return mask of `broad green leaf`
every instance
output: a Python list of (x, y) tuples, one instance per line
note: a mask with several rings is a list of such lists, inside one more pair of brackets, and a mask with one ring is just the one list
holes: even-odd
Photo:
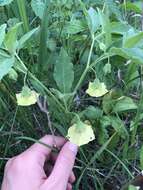
[(94, 140), (95, 138), (95, 136), (93, 132), (92, 126), (88, 123), (88, 125), (85, 121), (84, 123), (80, 121), (78, 121), (78, 122), (71, 126), (68, 131), (67, 137), (69, 140), (70, 141), (75, 144), (79, 146), (81, 146), (89, 143), (89, 142)]
[(83, 113), (86, 117), (87, 119), (92, 120), (98, 119), (102, 117), (103, 113), (103, 112), (100, 108), (92, 106), (90, 106), (86, 108), (83, 112)]
[(86, 89), (86, 93), (93, 97), (100, 97), (106, 94), (108, 91), (104, 83), (99, 81), (99, 79), (95, 79), (95, 81), (93, 82), (89, 82), (89, 85), (87, 91)]
[(135, 28), (131, 27), (125, 34), (124, 32), (123, 39), (123, 45), (124, 43), (127, 39), (132, 37), (138, 33), (136, 32)]
[(119, 9), (119, 5), (117, 4), (115, 0), (105, 0), (105, 3), (108, 8), (108, 12), (109, 10), (110, 14), (114, 14), (118, 20), (122, 21), (123, 19), (122, 15)]
[(4, 44), (6, 48), (7, 48), (10, 53), (11, 53), (15, 52), (17, 44), (17, 34), (18, 30), (21, 25), (21, 23), (18, 23), (10, 29), (6, 35), (4, 40)]
[(37, 102), (39, 95), (39, 94), (35, 92), (36, 91), (30, 89), (30, 88), (26, 86), (25, 85), (22, 89), (21, 93), (16, 94), (17, 104), (21, 106), (29, 106), (35, 104)]
[(111, 112), (112, 111), (113, 103), (112, 97), (110, 92), (104, 96), (103, 99), (102, 105), (103, 107), (103, 111), (107, 114)]
[(112, 41), (111, 30), (110, 26), (110, 22), (109, 15), (108, 14), (104, 14), (99, 8), (98, 11), (100, 22), (102, 26), (102, 33), (105, 34), (105, 43), (106, 49), (111, 45)]
[(110, 116), (109, 119), (110, 117), (111, 124), (115, 131), (117, 131), (122, 138), (126, 138), (128, 134), (127, 130), (126, 129), (123, 121), (118, 117)]
[(2, 6), (10, 4), (13, 0), (0, 0), (0, 6)]
[(120, 6), (129, 11), (132, 11), (139, 14), (142, 14), (141, 3), (142, 2), (137, 3), (139, 2), (131, 3), (133, 2), (128, 2), (124, 3)]
[(139, 48), (117, 48), (113, 47), (115, 48), (111, 48), (110, 52), (113, 53), (115, 53), (115, 55), (119, 55), (119, 56), (123, 57), (128, 60), (132, 60), (134, 62), (139, 64), (143, 64), (143, 50)]
[(4, 24), (0, 26), (0, 46), (1, 46), (5, 37), (6, 24)]
[(60, 91), (65, 94), (70, 92), (71, 90), (72, 84), (74, 79), (73, 64), (72, 64), (68, 55), (66, 51), (62, 48), (60, 52), (59, 58), (57, 60), (55, 64), (54, 73), (54, 78)]
[(59, 90), (52, 88), (50, 88), (51, 92), (53, 92), (57, 98), (66, 102), (69, 101), (67, 100), (75, 94), (72, 93), (68, 93), (64, 94), (59, 91)]
[(107, 127), (108, 126), (112, 126), (116, 132), (118, 132), (119, 135), (123, 138), (125, 138), (127, 134), (128, 134), (126, 130), (123, 122), (120, 118), (113, 116), (106, 116), (102, 117), (102, 122), (101, 120), (102, 126)]
[(31, 3), (32, 8), (34, 12), (36, 15), (37, 16), (42, 19), (43, 18), (44, 10), (46, 5), (46, 1), (48, 0), (32, 0)]
[[(129, 87), (136, 85), (139, 81), (139, 77), (138, 79), (139, 74), (138, 70), (137, 67), (138, 69), (138, 64), (136, 64), (132, 62), (133, 63), (130, 63), (127, 67), (126, 75), (125, 76), (124, 80), (127, 84), (129, 82), (127, 81), (133, 80), (132, 82), (128, 84), (128, 88)], [(134, 80), (132, 79), (136, 78), (136, 80)]]
[(140, 187), (135, 186), (131, 185), (129, 185), (128, 190), (140, 190)]
[(17, 48), (19, 49), (23, 48), (23, 47), (25, 44), (33, 35), (34, 34), (39, 30), (39, 27), (35, 28), (30, 31), (24, 35), (19, 39)]
[(102, 103), (103, 109), (106, 114), (110, 114), (108, 113), (112, 112), (112, 110), (115, 104), (117, 99), (122, 96), (122, 91), (115, 89), (110, 91), (108, 91), (110, 92), (106, 94), (103, 98), (103, 102)]
[(117, 99), (117, 102), (114, 106), (113, 111), (116, 112), (123, 112), (124, 111), (137, 109), (137, 106), (130, 97), (123, 96)]
[(94, 34), (98, 29), (100, 25), (100, 21), (98, 13), (91, 7), (90, 8), (87, 12), (87, 19), (89, 28), (91, 32), (91, 34)]
[(14, 57), (11, 57), (7, 55), (1, 55), (0, 53), (0, 80), (6, 75), (8, 74), (11, 69), (13, 65), (15, 60)]
[(116, 22), (112, 22), (111, 24), (110, 22), (111, 33), (120, 34), (122, 35), (130, 30), (131, 26), (126, 23)]
[(64, 32), (70, 34), (76, 34), (85, 30), (87, 27), (83, 21), (75, 19), (73, 19), (73, 20), (69, 22), (65, 25)]
[(143, 32), (141, 32), (139, 33), (134, 35), (134, 36), (127, 38), (124, 42), (123, 47), (126, 48), (132, 48), (136, 46), (143, 38)]

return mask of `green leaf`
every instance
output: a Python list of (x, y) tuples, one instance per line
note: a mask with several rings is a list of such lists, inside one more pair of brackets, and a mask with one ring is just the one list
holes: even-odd
[(83, 112), (83, 113), (87, 118), (87, 119), (91, 120), (89, 119), (93, 119), (93, 120), (101, 118), (103, 114), (103, 111), (97, 107), (91, 106), (90, 104), (90, 106), (86, 108)]
[(121, 137), (125, 139), (127, 137), (128, 133), (124, 125), (124, 122), (118, 117), (111, 116), (109, 117), (110, 119), (112, 127), (116, 130), (114, 131), (117, 131)]
[(3, 54), (2, 56), (0, 53), (0, 80), (6, 75), (9, 73), (14, 63), (14, 59), (15, 61), (14, 57), (11, 57), (5, 54), (6, 55)]
[(110, 26), (110, 22), (109, 15), (108, 14), (104, 14), (99, 8), (98, 11), (99, 17), (102, 27), (102, 33), (105, 34), (105, 44), (107, 49), (111, 44), (112, 42), (111, 30)]
[(128, 190), (139, 190), (141, 188), (131, 185), (129, 185)]
[(4, 40), (4, 44), (10, 53), (12, 53), (16, 50), (17, 42), (17, 34), (18, 30), (21, 25), (21, 23), (18, 23), (10, 29), (6, 35)]
[(137, 3), (139, 2), (134, 3), (128, 2), (124, 3), (120, 6), (129, 11), (133, 11), (135, 13), (142, 14), (141, 3), (142, 2)]
[(133, 35), (135, 36), (130, 37), (124, 41), (123, 47), (126, 48), (132, 48), (136, 46), (143, 38), (143, 32), (140, 32), (140, 33)]
[(4, 24), (0, 26), (0, 46), (1, 46), (5, 37), (6, 24)]
[(106, 7), (107, 5), (109, 10), (107, 11), (110, 11), (110, 15), (111, 13), (115, 15), (118, 20), (122, 21), (123, 19), (122, 15), (119, 9), (119, 7), (115, 1), (116, 0), (107, 0), (105, 1)]
[(119, 55), (119, 56), (123, 57), (128, 60), (132, 60), (134, 62), (139, 64), (143, 64), (143, 50), (139, 48), (118, 48), (112, 47), (114, 48), (111, 48), (110, 52), (113, 53), (115, 53), (115, 55)]
[(17, 48), (19, 49), (23, 48), (23, 47), (25, 44), (33, 35), (34, 34), (39, 30), (39, 27), (35, 28), (30, 31), (21, 37), (19, 41), (18, 40), (18, 44)]
[(56, 62), (54, 70), (54, 78), (57, 84), (57, 85), (62, 93), (69, 93), (71, 90), (72, 84), (74, 79), (73, 64), (72, 64), (68, 55), (66, 51), (62, 48), (61, 49), (60, 54), (58, 60)]
[(112, 111), (113, 104), (113, 100), (110, 92), (104, 96), (103, 99), (102, 105), (103, 107), (104, 112), (107, 114)]
[(42, 19), (43, 17), (44, 11), (46, 4), (46, 0), (32, 0), (31, 3), (32, 8), (34, 12), (36, 15), (37, 16)]
[(65, 25), (64, 32), (70, 34), (76, 34), (85, 30), (87, 27), (83, 21), (75, 19), (73, 19), (73, 20), (69, 22)]
[(98, 13), (91, 7), (90, 8), (87, 12), (87, 19), (89, 28), (91, 32), (91, 34), (94, 34), (98, 29), (100, 25), (100, 21)]
[(107, 141), (109, 137), (108, 130), (106, 124), (106, 118), (104, 121), (104, 116), (101, 120), (100, 118), (100, 129), (99, 127), (100, 131), (98, 134), (98, 138), (97, 139), (99, 144), (102, 145)]
[(0, 6), (2, 6), (10, 4), (13, 0), (0, 0)]
[(111, 33), (117, 34), (121, 34), (122, 35), (130, 30), (131, 26), (126, 23), (116, 22), (112, 22), (111, 24), (110, 22)]
[(118, 97), (117, 102), (114, 106), (113, 111), (116, 112), (121, 112), (131, 110), (137, 109), (137, 106), (130, 97), (123, 96), (119, 98)]
[(122, 95), (122, 91), (115, 89), (110, 91), (108, 91), (110, 92), (103, 97), (103, 102), (102, 103), (103, 109), (106, 114), (110, 114), (108, 113), (112, 112), (112, 110), (116, 102), (117, 98), (121, 97)]
[(128, 134), (126, 130), (123, 122), (120, 118), (113, 116), (106, 116), (102, 117), (102, 123), (101, 121), (102, 125), (102, 126), (107, 127), (108, 126), (112, 126), (116, 132), (118, 132), (119, 135), (123, 138), (125, 138), (127, 135)]
[(66, 102), (68, 101), (68, 99), (74, 95), (73, 93), (69, 93), (65, 94), (61, 93), (59, 90), (52, 88), (50, 88), (51, 91), (57, 98)]

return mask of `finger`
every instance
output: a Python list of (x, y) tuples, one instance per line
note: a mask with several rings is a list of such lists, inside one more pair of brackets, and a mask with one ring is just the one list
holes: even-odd
[(71, 184), (75, 182), (76, 178), (73, 171), (72, 170), (70, 177), (69, 176), (69, 181)]
[(68, 182), (67, 189), (68, 190), (72, 190), (72, 185), (69, 183)]
[[(35, 143), (35, 144), (31, 146), (28, 150), (27, 150), (22, 154), (27, 154), (34, 157), (37, 161), (38, 160), (43, 166), (45, 162), (52, 150), (52, 149), (45, 146), (39, 143)], [(55, 144), (53, 140), (53, 136), (51, 135), (47, 135), (45, 136), (39, 140), (41, 142), (45, 144), (47, 144), (47, 146), (53, 147), (54, 143)], [(64, 138), (55, 136), (54, 139), (56, 142), (57, 147), (59, 148), (63, 146), (65, 144), (66, 140)]]
[[(54, 167), (52, 172), (48, 179), (45, 182), (45, 187), (47, 184), (47, 188), (48, 186), (49, 181), (53, 181), (52, 180), (56, 183), (60, 182), (60, 188), (62, 189), (66, 189), (70, 175), (72, 171), (74, 165), (75, 159), (77, 152), (78, 148), (77, 145), (75, 145), (69, 142), (67, 142), (63, 147), (61, 151), (60, 152)], [(62, 184), (61, 182), (62, 180)]]
[[(51, 152), (50, 159), (51, 163), (54, 164), (55, 164), (56, 161), (58, 157), (58, 154), (53, 152), (52, 154)], [(73, 171), (72, 171), (70, 175), (69, 180), (70, 183), (74, 183), (76, 179), (76, 178)], [(50, 173), (53, 169), (53, 167), (52, 167)], [(49, 173), (49, 172), (48, 171), (48, 173)]]
[[(52, 164), (47, 163), (46, 165), (45, 163), (44, 169), (46, 176), (49, 177), (52, 172), (52, 171), (54, 167)], [(68, 182), (72, 184), (73, 183), (74, 183), (76, 179), (73, 171), (72, 171), (69, 178)]]
[(5, 179), (4, 180), (2, 183), (1, 189), (6, 190), (7, 190), (7, 185)]

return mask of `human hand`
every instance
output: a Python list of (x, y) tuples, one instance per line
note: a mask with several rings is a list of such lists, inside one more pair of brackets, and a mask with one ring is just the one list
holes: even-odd
[[(66, 142), (65, 138), (59, 137), (55, 137), (57, 147), (62, 149), (58, 155), (51, 152), (51, 149), (44, 146), (38, 143), (33, 145), (23, 153), (9, 160), (6, 165), (2, 187), (2, 190), (58, 190), (72, 190), (72, 184), (75, 180), (74, 172), (73, 174), (72, 170), (74, 165), (76, 155), (78, 150), (77, 146), (69, 142)], [(48, 135), (43, 137), (40, 141), (48, 145), (53, 146), (53, 140), (52, 136)], [(48, 167), (49, 176), (47, 176), (44, 169), (44, 165), (46, 161), (56, 162), (53, 166)]]

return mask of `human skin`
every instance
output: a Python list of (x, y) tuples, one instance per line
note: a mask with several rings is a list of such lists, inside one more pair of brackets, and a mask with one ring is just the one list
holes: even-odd
[[(74, 183), (75, 179), (74, 173), (72, 171), (78, 149), (76, 145), (66, 141), (63, 137), (55, 137), (56, 144), (60, 151), (57, 155), (51, 151), (51, 149), (44, 146), (38, 143), (36, 143), (24, 152), (21, 154), (13, 158), (8, 161), (5, 168), (4, 177), (1, 190), (58, 190), (72, 190), (72, 184)], [(53, 146), (53, 136), (47, 135), (39, 140), (48, 145)], [(44, 167), (46, 162), (47, 163), (51, 161), (55, 165), (48, 165), (49, 171), (48, 177), (45, 171)]]

